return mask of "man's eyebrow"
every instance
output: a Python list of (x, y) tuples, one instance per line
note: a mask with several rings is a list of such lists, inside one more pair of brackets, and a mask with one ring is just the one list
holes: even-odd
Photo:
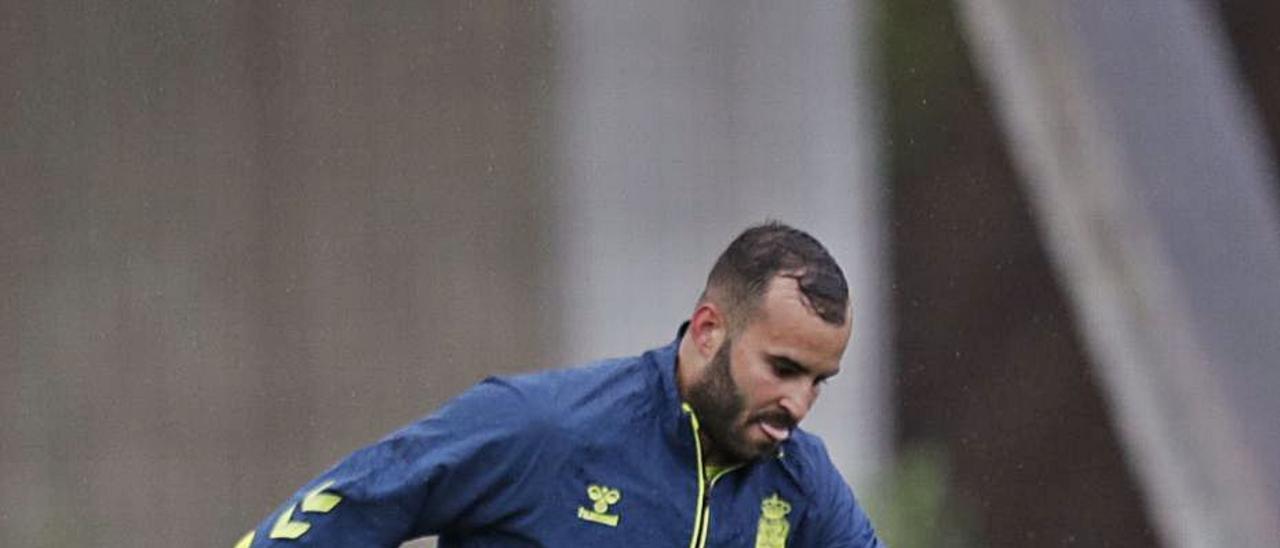
[(775, 364), (799, 371), (806, 374), (811, 373), (811, 368), (788, 357), (780, 355), (772, 355), (770, 358)]
[[(813, 370), (809, 367), (788, 357), (780, 355), (771, 355), (769, 359), (776, 365), (782, 366), (799, 371), (804, 374), (812, 374)], [(825, 380), (834, 376), (841, 371), (838, 369), (830, 373), (816, 375), (817, 380)]]

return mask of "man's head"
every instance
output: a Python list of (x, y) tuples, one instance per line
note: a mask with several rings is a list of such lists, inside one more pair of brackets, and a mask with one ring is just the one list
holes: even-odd
[(731, 243), (713, 268), (681, 345), (679, 378), (682, 394), (698, 415), (712, 461), (722, 464), (741, 462), (766, 454), (782, 442), (813, 405), (821, 383), (836, 373), (850, 333), (847, 284), (840, 268), (818, 241), (802, 231), (777, 223), (769, 223), (748, 229)]

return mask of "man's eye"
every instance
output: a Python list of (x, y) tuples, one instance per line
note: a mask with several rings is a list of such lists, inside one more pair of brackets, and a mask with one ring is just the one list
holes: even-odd
[(774, 362), (773, 367), (777, 375), (781, 377), (790, 377), (799, 373), (798, 369), (791, 365), (783, 362)]

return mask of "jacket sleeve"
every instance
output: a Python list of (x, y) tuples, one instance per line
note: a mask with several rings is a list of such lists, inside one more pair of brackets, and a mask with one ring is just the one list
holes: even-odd
[(879, 539), (869, 518), (857, 502), (852, 490), (836, 468), (830, 461), (824, 449), (821, 453), (822, 467), (826, 472), (816, 488), (821, 501), (819, 507), (825, 509), (820, 525), (819, 545), (824, 547), (839, 548), (883, 548), (884, 544)]
[(235, 548), (285, 546), (396, 547), (406, 540), (447, 531), (460, 531), (494, 525), (530, 506), (526, 481), (547, 440), (547, 421), (524, 393), (503, 380), (488, 379), (444, 406), (438, 412), (356, 452), (303, 487), (238, 543)]
[(830, 506), (830, 513), (824, 523), (821, 546), (844, 548), (883, 548), (884, 545), (880, 542), (868, 517), (857, 503), (850, 488), (837, 476), (836, 492)]

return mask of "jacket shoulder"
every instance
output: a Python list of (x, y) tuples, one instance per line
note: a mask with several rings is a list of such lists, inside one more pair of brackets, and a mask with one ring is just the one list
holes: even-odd
[(814, 501), (816, 534), (821, 546), (845, 546), (878, 547), (882, 546), (876, 536), (874, 528), (858, 502), (852, 489), (832, 462), (825, 446), (818, 436), (797, 429), (787, 444), (785, 462), (786, 468), (807, 498)]
[(641, 356), (596, 361), (579, 366), (515, 376), (502, 379), (523, 395), (525, 400), (539, 409), (543, 416), (573, 432), (584, 426), (603, 420), (614, 423), (647, 414), (658, 398), (660, 387), (657, 368)]
[(821, 438), (797, 427), (784, 447), (784, 455), (785, 467), (794, 480), (806, 494), (813, 496), (833, 483), (844, 484), (844, 479), (834, 465)]

